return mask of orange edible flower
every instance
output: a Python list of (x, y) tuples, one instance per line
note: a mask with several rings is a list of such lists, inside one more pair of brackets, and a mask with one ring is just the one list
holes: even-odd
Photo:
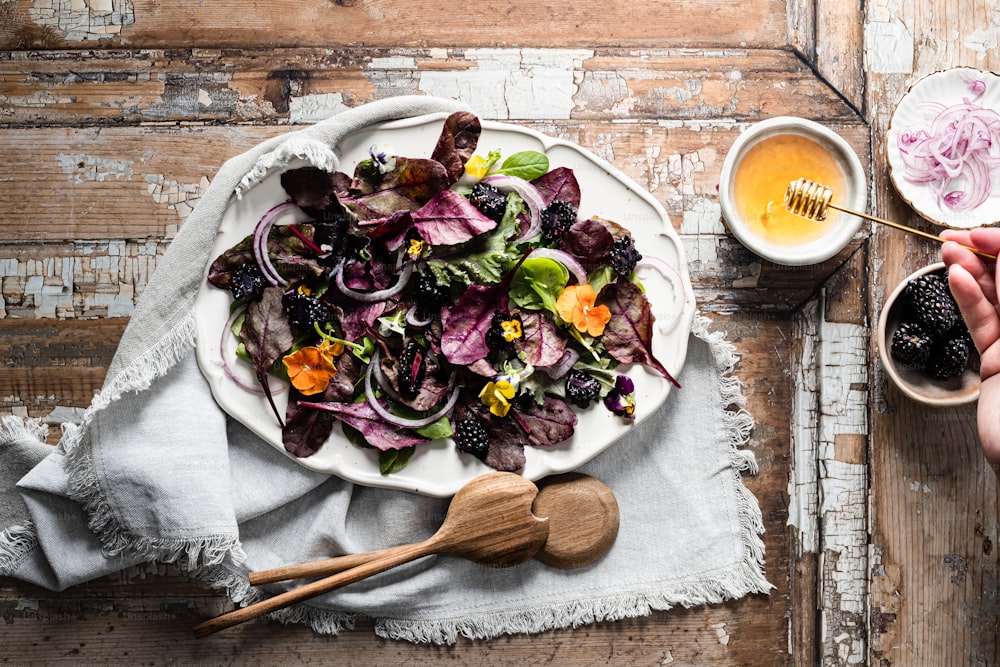
[(564, 320), (571, 323), (580, 331), (595, 337), (603, 334), (606, 324), (611, 320), (611, 312), (605, 305), (595, 306), (597, 296), (592, 286), (588, 284), (567, 286), (557, 299), (556, 308), (558, 315)]
[(287, 370), (290, 381), (295, 388), (304, 395), (314, 395), (325, 391), (336, 371), (331, 352), (317, 347), (309, 346), (300, 349), (283, 357), (282, 361)]

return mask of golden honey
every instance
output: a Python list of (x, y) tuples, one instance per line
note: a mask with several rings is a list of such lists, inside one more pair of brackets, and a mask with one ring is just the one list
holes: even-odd
[(846, 192), (846, 175), (833, 156), (816, 141), (797, 134), (780, 134), (763, 139), (748, 150), (736, 170), (733, 187), (735, 206), (750, 232), (775, 245), (789, 246), (802, 245), (818, 239), (839, 222), (841, 216), (830, 208), (826, 221), (818, 222), (796, 215), (786, 210), (783, 203), (785, 191), (791, 181), (804, 178), (832, 187), (835, 194), (833, 203), (837, 203), (837, 193)]

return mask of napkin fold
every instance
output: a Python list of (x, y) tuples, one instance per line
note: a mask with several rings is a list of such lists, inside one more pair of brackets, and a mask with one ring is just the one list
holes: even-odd
[[(161, 260), (124, 333), (103, 386), (77, 424), (65, 424), (57, 447), (43, 444), (47, 428), (38, 421), (8, 416), (0, 420), (0, 573), (56, 591), (145, 562), (172, 562), (208, 586), (225, 590), (237, 604), (249, 604), (295, 585), (249, 586), (246, 572), (344, 553), (365, 551), (426, 539), (440, 527), (449, 501), (397, 491), (364, 487), (306, 469), (267, 444), (219, 409), (195, 359), (193, 305), (223, 212), (233, 196), (241, 196), (270, 171), (298, 158), (330, 170), (338, 167), (335, 147), (344, 135), (381, 121), (466, 108), (454, 101), (416, 96), (393, 98), (349, 110), (306, 129), (272, 139), (225, 163)], [(696, 317), (679, 389), (672, 392), (664, 405), (619, 441), (579, 469), (607, 483), (619, 500), (622, 526), (613, 549), (599, 563), (575, 570), (556, 570), (535, 561), (499, 570), (455, 558), (431, 556), (274, 614), (285, 622), (306, 622), (319, 632), (337, 633), (360, 617), (373, 618), (378, 635), (418, 642), (452, 643), (460, 636), (484, 638), (649, 614), (653, 610), (712, 603), (767, 591), (760, 509), (740, 475), (757, 472), (753, 455), (746, 447), (753, 422), (733, 370), (738, 358), (733, 346), (702, 317)]]

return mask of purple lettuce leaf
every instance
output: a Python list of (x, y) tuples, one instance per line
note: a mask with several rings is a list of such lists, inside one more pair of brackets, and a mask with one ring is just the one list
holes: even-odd
[(359, 227), (373, 240), (380, 240), (388, 250), (395, 251), (403, 242), (407, 231), (411, 228), (413, 223), (411, 211), (397, 211), (388, 217), (367, 221)]
[(440, 137), (431, 157), (443, 165), (447, 173), (450, 185), (454, 183), (464, 174), (464, 165), (474, 155), (481, 133), (481, 124), (479, 118), (473, 113), (461, 111), (452, 114), (446, 119)]
[(540, 368), (551, 366), (560, 360), (566, 348), (567, 342), (559, 333), (554, 323), (548, 318), (537, 313), (529, 312), (521, 315), (523, 334), (523, 339), (518, 345), (518, 350), (524, 363)]
[(279, 423), (284, 426), (281, 416), (274, 403), (267, 380), (268, 370), (293, 344), (293, 334), (282, 304), (283, 289), (276, 287), (269, 287), (264, 289), (260, 299), (252, 302), (248, 305), (239, 336), (253, 363), (256, 376), (263, 389)]
[(496, 227), (497, 223), (482, 213), (464, 196), (451, 190), (443, 190), (435, 195), (430, 201), (412, 214), (413, 225), (420, 233), (422, 238), (433, 246), (462, 244)]
[(484, 463), (494, 469), (503, 472), (515, 472), (523, 469), (525, 462), (524, 446), (515, 439), (510, 437), (504, 437), (500, 439), (492, 439)]
[(369, 161), (363, 161), (357, 165), (354, 178), (347, 191), (338, 191), (337, 195), (341, 202), (356, 215), (359, 220), (371, 220), (389, 217), (400, 210), (417, 210), (439, 192), (449, 187), (448, 175), (443, 165), (435, 160), (416, 158), (397, 157), (395, 169), (385, 174), (379, 173)]
[(301, 405), (307, 408), (327, 411), (334, 414), (345, 424), (355, 429), (362, 434), (366, 442), (377, 449), (384, 451), (401, 449), (428, 442), (428, 440), (407, 429), (401, 428), (385, 421), (372, 407), (367, 401), (359, 402), (319, 402), (315, 403), (302, 401)]
[(478, 420), (486, 430), (489, 448), (483, 462), (495, 470), (507, 472), (515, 472), (523, 469), (525, 462), (524, 448), (526, 441), (523, 431), (512, 424), (508, 418), (499, 418), (492, 415), (481, 406), (475, 396), (464, 393), (456, 407), (452, 418), (453, 426), (465, 419), (472, 417)]
[[(316, 254), (290, 227), (282, 225), (271, 228), (267, 241), (267, 251), (273, 265), (281, 276), (289, 280), (297, 278), (312, 279), (320, 277), (325, 271)], [(256, 262), (252, 248), (253, 244), (253, 235), (249, 235), (217, 257), (210, 266), (207, 279), (211, 285), (228, 290), (233, 272), (242, 265)], [(298, 232), (311, 241), (314, 235), (315, 229), (311, 224), (296, 225)]]
[(607, 306), (611, 312), (611, 317), (601, 338), (608, 353), (620, 363), (641, 363), (658, 371), (679, 389), (680, 385), (667, 370), (654, 356), (652, 350), (652, 335), (655, 319), (648, 299), (639, 287), (629, 280), (622, 279), (602, 289), (599, 301)]
[(596, 264), (605, 264), (614, 243), (614, 239), (611, 233), (600, 221), (592, 219), (575, 222), (561, 237), (558, 248), (577, 259), (588, 271), (592, 271)]
[(282, 432), (283, 444), (286, 450), (293, 455), (302, 458), (315, 454), (327, 440), (332, 432), (337, 420), (333, 413), (300, 405), (299, 401), (348, 402), (352, 400), (362, 368), (360, 363), (351, 354), (342, 354), (336, 358), (335, 364), (337, 369), (327, 388), (320, 397), (303, 395), (292, 387), (285, 417), (285, 426)]
[(280, 177), (281, 185), (293, 203), (312, 217), (318, 219), (343, 211), (343, 207), (336, 195), (336, 175), (313, 166), (307, 166), (283, 172)]
[(282, 431), (284, 449), (294, 456), (304, 458), (314, 455), (320, 449), (329, 437), (337, 421), (335, 416), (330, 412), (309, 408), (299, 405), (298, 400), (305, 398), (293, 390), (285, 415), (285, 425)]
[(531, 401), (520, 401), (510, 413), (516, 420), (525, 433), (528, 445), (538, 447), (546, 447), (555, 445), (568, 439), (573, 435), (578, 418), (570, 405), (560, 398), (547, 395), (541, 405)]
[(581, 190), (572, 169), (565, 167), (557, 167), (531, 182), (541, 194), (545, 207), (557, 199), (573, 205), (574, 209), (579, 209), (581, 198)]
[(418, 412), (425, 412), (435, 409), (446, 399), (452, 388), (446, 379), (442, 379), (440, 375), (442, 370), (435, 354), (425, 354), (423, 358), (424, 370), (423, 379), (416, 394), (409, 396), (400, 388), (399, 377), (399, 359), (396, 355), (383, 352), (379, 358), (380, 368), (390, 387), (398, 393), (398, 402)]
[(450, 363), (459, 366), (466, 366), (486, 357), (489, 351), (485, 341), (485, 335), (490, 326), (493, 315), (497, 309), (498, 297), (496, 286), (483, 286), (474, 284), (469, 286), (450, 309), (442, 312), (442, 322), (443, 330), (441, 342), (442, 352)]
[[(335, 312), (344, 339), (352, 342), (363, 338), (376, 321), (385, 312), (386, 302), (375, 302), (368, 304), (359, 304), (346, 309), (335, 303), (330, 302), (324, 297), (324, 302), (328, 304)], [(336, 290), (330, 290), (326, 295), (330, 294)]]

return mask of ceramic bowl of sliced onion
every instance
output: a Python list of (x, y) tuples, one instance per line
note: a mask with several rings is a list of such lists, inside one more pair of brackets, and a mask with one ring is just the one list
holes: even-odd
[(891, 181), (902, 199), (928, 221), (949, 228), (968, 229), (997, 223), (1000, 218), (1000, 75), (968, 67), (958, 67), (933, 73), (916, 81), (901, 99), (892, 115), (886, 137), (886, 149)]

